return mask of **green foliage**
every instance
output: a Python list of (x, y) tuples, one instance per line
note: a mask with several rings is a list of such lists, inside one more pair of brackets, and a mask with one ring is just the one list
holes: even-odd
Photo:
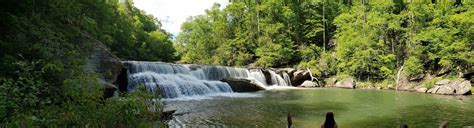
[(307, 68), (316, 69), (324, 75), (348, 74), (359, 79), (372, 80), (394, 79), (397, 71), (401, 66), (406, 65), (406, 73), (413, 75), (426, 70), (438, 71), (442, 68), (450, 69), (452, 75), (473, 65), (472, 43), (474, 32), (472, 19), (473, 15), (472, 2), (454, 3), (447, 1), (435, 4), (425, 1), (409, 3), (401, 0), (354, 2), (342, 1), (321, 1), (317, 0), (301, 1), (282, 1), (278, 0), (258, 1), (244, 1), (238, 0), (231, 3), (221, 11), (217, 5), (208, 10), (206, 14), (190, 18), (183, 26), (183, 30), (175, 44), (183, 63), (196, 63), (225, 65), (232, 66), (236, 65), (241, 66), (253, 63), (258, 66), (265, 67), (280, 67), (298, 64), (298, 68)]
[(425, 80), (422, 84), (422, 86), (423, 86), (429, 89), (433, 87), (434, 87), (436, 82), (441, 80), (444, 78), (440, 77), (437, 77), (430, 80), (426, 81)]
[(138, 124), (151, 122), (151, 117), (148, 116), (150, 105), (149, 97), (130, 96), (104, 100), (102, 86), (97, 80), (98, 76), (84, 71), (85, 59), (97, 44), (91, 38), (96, 39), (107, 45), (120, 57), (128, 59), (171, 61), (175, 59), (169, 34), (160, 29), (161, 25), (157, 20), (134, 7), (130, 0), (121, 3), (117, 0), (100, 1), (86, 0), (29, 0), (21, 1), (5, 0), (0, 2), (0, 61), (0, 101), (0, 126), (20, 127), (89, 126), (97, 127), (128, 126), (134, 126)]
[[(15, 95), (1, 96), (2, 104), (2, 113), (4, 118), (2, 120), (2, 126), (9, 126), (13, 127), (20, 126), (40, 126), (44, 127), (61, 126), (83, 126), (106, 127), (137, 126), (151, 126), (154, 121), (158, 120), (160, 112), (162, 111), (162, 106), (160, 102), (152, 101), (160, 97), (149, 93), (143, 88), (139, 88), (135, 91), (122, 97), (115, 97), (107, 99), (102, 99), (102, 91), (99, 87), (101, 86), (94, 75), (81, 75), (75, 79), (65, 80), (63, 92), (59, 97), (50, 97), (55, 99), (41, 99), (44, 98), (36, 94), (41, 91), (27, 93), (29, 92), (15, 92), (20, 95)], [(2, 85), (3, 88), (8, 87), (10, 83), (7, 82)], [(31, 83), (32, 89), (38, 86)], [(11, 87), (15, 90), (19, 87)], [(25, 106), (18, 106), (20, 105), (27, 105)], [(7, 101), (4, 100), (8, 97)]]
[[(335, 26), (331, 22), (338, 13), (337, 2), (328, 2), (324, 4), (320, 1), (290, 1), (271, 0), (262, 2), (252, 1), (236, 1), (231, 3), (222, 10), (219, 10), (219, 4), (206, 11), (206, 15), (197, 16), (189, 18), (187, 22), (182, 25), (182, 31), (175, 42), (175, 47), (181, 57), (181, 63), (188, 63), (214, 64), (232, 66), (236, 65), (238, 66), (247, 65), (253, 63), (258, 66), (267, 67), (278, 67), (298, 64), (301, 58), (297, 54), (297, 45), (312, 45), (312, 49), (326, 45), (335, 30)], [(328, 38), (323, 42), (323, 34), (325, 31)], [(326, 9), (324, 15), (321, 11), (323, 7)], [(322, 15), (326, 16), (323, 23)]]
[(412, 56), (408, 58), (404, 63), (405, 67), (404, 66), (404, 70), (403, 70), (406, 75), (411, 77), (414, 76), (418, 75), (423, 73), (423, 65), (421, 61), (422, 60), (420, 60), (414, 56)]
[(283, 45), (278, 44), (266, 43), (265, 46), (259, 47), (256, 51), (256, 56), (261, 57), (254, 63), (258, 66), (265, 67), (271, 67), (279, 65), (287, 64), (291, 58), (293, 54), (293, 51), (289, 48), (281, 46)]

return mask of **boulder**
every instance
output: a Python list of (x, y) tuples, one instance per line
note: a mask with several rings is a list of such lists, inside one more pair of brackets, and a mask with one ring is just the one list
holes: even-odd
[(438, 81), (434, 84), (437, 85), (445, 85), (451, 82), (450, 81), (449, 79), (444, 79), (439, 81)]
[(425, 87), (419, 87), (415, 90), (417, 91), (415, 92), (426, 93), (428, 89)]
[(303, 82), (300, 86), (301, 87), (309, 88), (314, 87), (318, 87), (318, 85), (314, 82), (307, 80)]
[(298, 70), (294, 72), (293, 75), (293, 76), (291, 80), (292, 85), (300, 85), (306, 80), (310, 80), (311, 78), (310, 73), (306, 70)]
[(451, 80), (447, 79), (443, 79), (443, 80), (438, 81), (434, 84), (437, 85), (433, 88), (427, 91), (427, 93), (432, 93), (444, 95), (470, 95), (472, 94), (471, 89), (471, 85), (470, 81), (462, 79)]
[(453, 95), (455, 93), (455, 89), (452, 88), (448, 86), (440, 86), (440, 87), (436, 93), (436, 94), (447, 95)]
[(470, 81), (461, 79), (457, 79), (459, 80), (454, 80), (450, 82), (447, 86), (454, 89), (454, 94), (461, 95), (470, 95), (472, 94), (471, 89), (471, 85)]
[(439, 90), (441, 86), (436, 86), (432, 88), (431, 88), (426, 91), (426, 93), (435, 93)]
[(253, 92), (263, 90), (265, 90), (266, 89), (254, 83), (252, 80), (240, 78), (226, 78), (220, 81), (222, 81), (228, 83), (234, 92)]
[(347, 78), (343, 79), (343, 80), (336, 83), (335, 86), (336, 87), (342, 88), (355, 89), (356, 87), (356, 85), (355, 81), (350, 78)]

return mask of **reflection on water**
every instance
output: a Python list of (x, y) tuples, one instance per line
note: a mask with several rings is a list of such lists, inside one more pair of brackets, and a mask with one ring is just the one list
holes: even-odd
[(170, 100), (166, 101), (166, 109), (176, 109), (175, 117), (169, 124), (173, 127), (184, 127), (197, 126), (210, 127), (214, 126), (221, 127), (286, 127), (286, 116), (287, 112), (291, 112), (293, 117), (293, 123), (295, 127), (319, 127), (324, 120), (324, 116), (326, 112), (331, 111), (335, 113), (335, 118), (339, 127), (396, 127), (403, 123), (407, 124), (411, 127), (436, 127), (444, 120), (449, 121), (450, 127), (470, 126), (474, 125), (474, 99), (470, 96), (451, 96), (431, 95), (409, 92), (401, 92), (382, 90), (372, 90), (326, 89), (293, 89), (291, 90), (270, 90), (253, 93), (233, 94), (224, 94), (220, 96), (213, 96), (207, 99), (195, 100)]

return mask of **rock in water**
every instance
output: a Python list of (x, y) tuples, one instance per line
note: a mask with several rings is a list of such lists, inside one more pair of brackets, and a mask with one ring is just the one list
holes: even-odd
[(343, 79), (343, 80), (336, 83), (335, 86), (336, 87), (342, 88), (355, 89), (356, 87), (356, 85), (355, 81), (350, 78), (347, 78)]
[(313, 87), (317, 87), (317, 84), (314, 82), (307, 80), (303, 82), (304, 83), (299, 86), (302, 87), (309, 88)]
[(226, 78), (220, 81), (228, 83), (234, 92), (253, 92), (263, 90), (265, 90), (266, 89), (258, 85), (253, 83), (251, 80), (238, 78)]
[(291, 80), (292, 85), (300, 85), (306, 80), (310, 80), (311, 78), (310, 73), (308, 71), (304, 70), (297, 70), (297, 71), (293, 73), (293, 76)]

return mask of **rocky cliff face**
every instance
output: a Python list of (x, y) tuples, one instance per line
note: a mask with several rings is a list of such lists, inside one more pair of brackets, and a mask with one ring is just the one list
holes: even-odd
[(120, 63), (120, 59), (111, 53), (107, 47), (101, 42), (91, 37), (87, 34), (82, 34), (83, 37), (92, 43), (92, 48), (91, 53), (89, 57), (87, 57), (86, 61), (85, 70), (92, 73), (96, 73), (99, 74), (99, 78), (98, 78), (100, 82), (103, 86), (104, 93), (104, 97), (108, 98), (109, 97), (113, 96), (114, 92), (117, 88), (114, 83), (117, 79), (117, 77), (120, 73), (123, 67), (122, 63)]

